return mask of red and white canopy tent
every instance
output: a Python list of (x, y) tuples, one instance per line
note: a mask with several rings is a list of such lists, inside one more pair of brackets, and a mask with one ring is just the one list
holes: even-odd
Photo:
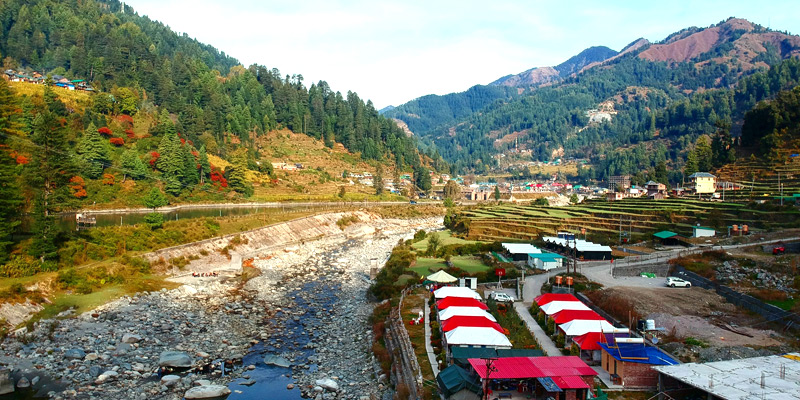
[(579, 301), (574, 295), (567, 293), (546, 293), (538, 296), (533, 300), (538, 304), (536, 305), (542, 306), (553, 301)]
[(540, 308), (545, 314), (549, 316), (564, 310), (590, 310), (590, 308), (581, 302), (576, 299), (575, 301), (552, 301), (544, 305)]
[(471, 307), (475, 307), (479, 308), (483, 310), (488, 310), (488, 306), (485, 304), (477, 300), (472, 298), (458, 297), (448, 297), (441, 300), (437, 301), (436, 305), (438, 310), (440, 311), (452, 306)]
[(448, 332), (460, 327), (487, 327), (495, 329), (500, 333), (506, 334), (508, 332), (497, 323), (482, 316), (455, 316), (444, 321), (441, 327), (443, 332)]
[(556, 325), (558, 325), (569, 322), (576, 319), (581, 320), (604, 320), (604, 318), (592, 310), (563, 310), (551, 316), (554, 321)]
[(445, 341), (448, 346), (478, 346), (496, 348), (505, 348), (510, 349), (512, 345), (506, 336), (492, 328), (488, 327), (466, 327), (462, 326), (445, 333)]
[(443, 287), (433, 292), (436, 299), (443, 299), (449, 297), (455, 297), (472, 298), (477, 300), (481, 300), (481, 296), (475, 291), (469, 288), (463, 287), (455, 287), (450, 286), (446, 287)]
[(558, 330), (563, 331), (566, 336), (580, 336), (590, 332), (613, 332), (616, 328), (611, 324), (605, 320), (573, 320), (567, 323), (558, 325)]
[(473, 316), (484, 317), (496, 323), (496, 318), (486, 311), (476, 307), (465, 307), (453, 306), (439, 312), (438, 316), (440, 321), (445, 321), (453, 317), (458, 316)]

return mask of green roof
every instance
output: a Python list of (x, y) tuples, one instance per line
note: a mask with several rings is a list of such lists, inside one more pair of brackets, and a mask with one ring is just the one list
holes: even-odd
[(531, 253), (527, 255), (531, 258), (534, 258), (539, 259), (543, 261), (554, 261), (558, 259), (562, 259), (566, 257), (556, 253)]
[(670, 231), (661, 231), (656, 233), (652, 236), (654, 236), (661, 239), (665, 239), (670, 238), (676, 236), (678, 236), (678, 234)]

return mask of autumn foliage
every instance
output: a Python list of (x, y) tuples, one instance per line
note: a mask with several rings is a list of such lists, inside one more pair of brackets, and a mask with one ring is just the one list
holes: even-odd
[(154, 168), (155, 168), (157, 162), (160, 157), (160, 155), (158, 152), (154, 151), (150, 153), (151, 157), (150, 161), (149, 159), (149, 163), (153, 169)]
[(110, 186), (115, 184), (115, 179), (114, 175), (106, 173), (107, 174), (103, 174), (103, 184), (106, 185), (110, 185)]
[(113, 137), (115, 138), (110, 138), (109, 141), (112, 145), (119, 146), (125, 145), (124, 144), (124, 140), (125, 139), (121, 138)]
[(106, 127), (102, 127), (98, 129), (98, 133), (108, 136), (112, 136), (112, 132), (110, 128)]
[(82, 198), (87, 197), (87, 193), (85, 189), (85, 180), (79, 176), (75, 176), (70, 179), (70, 187), (73, 191), (73, 196), (77, 198)]
[(228, 183), (221, 170), (211, 165), (211, 169), (212, 169), (210, 178), (213, 185), (218, 186), (219, 190), (221, 190), (228, 187)]
[(135, 134), (133, 130), (129, 129), (128, 128), (125, 132), (128, 138), (133, 139), (135, 138)]

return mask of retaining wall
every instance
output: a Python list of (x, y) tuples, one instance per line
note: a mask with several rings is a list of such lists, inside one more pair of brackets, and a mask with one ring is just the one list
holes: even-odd
[(665, 263), (666, 264), (651, 264), (616, 267), (613, 268), (613, 277), (624, 277), (639, 276), (643, 272), (649, 272), (654, 274), (659, 277), (667, 277), (670, 269), (670, 265)]

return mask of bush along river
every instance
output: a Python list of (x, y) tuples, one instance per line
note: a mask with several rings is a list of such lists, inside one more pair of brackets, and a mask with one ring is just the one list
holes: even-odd
[[(383, 263), (398, 239), (410, 237), (415, 230), (437, 228), (442, 223), (441, 218), (413, 221), (373, 220), (365, 230), (351, 225), (344, 233), (258, 253), (252, 263), (256, 274), (242, 286), (241, 272), (212, 257), (193, 261), (176, 281), (184, 284), (178, 288), (120, 298), (89, 312), (75, 316), (69, 309), (56, 318), (37, 322), (30, 331), (24, 329), (14, 333), (0, 343), (0, 363), (8, 368), (0, 372), (0, 388), (16, 385), (18, 390), (0, 399), (54, 398), (59, 399), (134, 399), (139, 400), (208, 398), (249, 399), (376, 399), (391, 396), (386, 380), (373, 360), (370, 347), (372, 334), (367, 320), (374, 306), (366, 300), (370, 265)], [(204, 272), (192, 277), (190, 272), (219, 271), (217, 276)], [(3, 371), (11, 375), (4, 380)]]

